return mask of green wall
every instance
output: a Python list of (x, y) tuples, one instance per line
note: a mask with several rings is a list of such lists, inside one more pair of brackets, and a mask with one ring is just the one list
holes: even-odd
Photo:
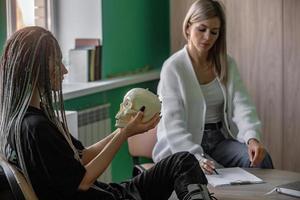
[[(153, 68), (160, 68), (164, 60), (168, 57), (170, 52), (169, 31), (169, 0), (102, 0), (103, 40), (103, 56), (102, 54), (103, 77), (109, 77), (121, 73), (133, 72), (142, 68), (147, 65)], [(129, 89), (136, 87), (148, 88), (155, 92), (158, 81), (149, 81), (144, 83), (132, 85), (108, 91), (81, 97), (65, 101), (66, 110), (79, 110), (107, 103), (110, 103), (110, 116), (112, 120), (112, 130), (114, 130), (114, 117), (118, 110), (124, 95)], [(129, 156), (127, 144), (124, 144), (121, 149), (115, 157), (112, 163), (112, 175), (113, 181), (119, 182), (131, 177), (132, 165), (131, 157)], [(0, 53), (6, 38), (6, 23), (5, 0), (0, 0)]]
[[(110, 114), (112, 129), (112, 131), (115, 130), (114, 123), (115, 125), (115, 114), (119, 111), (119, 106), (126, 92), (132, 88), (137, 87), (148, 88), (155, 93), (158, 81), (148, 81), (148, 82), (137, 84), (132, 85), (104, 92), (98, 93), (77, 98), (65, 101), (65, 110), (80, 110), (108, 103), (110, 104)], [(133, 164), (132, 163), (132, 159), (128, 152), (128, 147), (127, 143), (125, 143), (115, 157), (112, 163), (112, 178), (114, 182), (119, 182), (131, 178)]]
[(6, 23), (6, 11), (5, 0), (1, 0), (0, 3), (0, 56), (3, 49), (3, 46), (6, 40), (6, 30), (7, 32)]
[[(137, 72), (145, 69), (160, 68), (165, 59), (169, 56), (170, 52), (169, 19), (169, 0), (102, 0), (102, 28), (103, 32), (102, 65), (102, 78), (108, 78), (114, 76)], [(102, 93), (96, 94), (66, 102), (67, 107), (72, 105), (89, 106), (93, 106), (96, 104), (111, 103), (110, 115), (112, 120), (120, 107), (119, 105), (122, 100), (125, 93), (130, 89), (134, 87), (144, 87), (156, 92), (157, 81), (150, 81), (150, 82), (132, 85)], [(112, 173), (113, 181), (119, 182), (131, 177), (132, 165), (132, 160), (128, 153), (128, 149), (127, 144), (124, 144), (112, 163)], [(113, 125), (116, 122), (112, 121), (112, 129)]]
[(103, 55), (102, 66), (104, 66), (102, 73), (103, 78), (109, 77), (135, 71), (147, 66), (150, 68), (160, 68), (164, 60), (168, 57), (170, 52), (169, 31), (169, 0), (102, 0), (102, 5)]

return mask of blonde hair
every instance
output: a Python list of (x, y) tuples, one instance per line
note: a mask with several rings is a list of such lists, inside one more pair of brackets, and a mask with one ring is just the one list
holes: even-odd
[[(61, 52), (57, 41), (50, 32), (40, 27), (33, 26), (21, 29), (14, 33), (6, 43), (0, 64), (0, 152), (8, 160), (12, 160), (10, 158), (12, 150), (9, 143), (8, 139), (11, 133), (16, 145), (17, 160), (28, 182), (30, 181), (23, 154), (24, 150), (21, 144), (21, 127), (24, 116), (29, 106), (35, 88), (38, 88), (40, 95), (40, 102), (44, 112), (49, 120), (56, 126), (73, 150), (75, 158), (80, 160), (78, 152), (72, 143), (70, 134), (68, 130), (65, 114), (62, 95), (61, 84), (59, 85), (59, 89), (55, 91), (51, 89), (51, 80), (49, 71), (50, 59), (61, 60)], [(61, 65), (55, 65), (55, 77), (61, 77)]]
[(192, 4), (187, 13), (183, 23), (183, 34), (186, 40), (188, 40), (187, 30), (191, 24), (205, 20), (215, 17), (219, 18), (221, 23), (218, 39), (216, 41), (214, 45), (211, 49), (208, 55), (208, 60), (212, 62), (219, 77), (222, 82), (226, 85), (227, 77), (227, 58), (226, 35), (226, 19), (224, 11), (223, 6), (219, 1), (213, 0), (197, 0)]

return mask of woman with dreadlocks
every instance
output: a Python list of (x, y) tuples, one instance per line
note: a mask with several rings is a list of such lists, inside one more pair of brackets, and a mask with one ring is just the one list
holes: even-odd
[(163, 160), (150, 169), (128, 181), (119, 184), (115, 183), (107, 184), (98, 182), (97, 178), (101, 175), (110, 163), (122, 144), (131, 136), (142, 133), (156, 126), (160, 118), (158, 113), (148, 122), (142, 123), (144, 106), (126, 127), (116, 130), (105, 138), (91, 146), (85, 147), (69, 133), (64, 110), (61, 86), (64, 74), (68, 73), (61, 61), (61, 52), (57, 41), (49, 31), (39, 27), (26, 27), (13, 34), (6, 44), (0, 64), (0, 155), (16, 166), (24, 175), (40, 199), (46, 200), (71, 199), (86, 199), (90, 200), (97, 199), (107, 200), (120, 199), (140, 200), (153, 199), (168, 199), (174, 188), (179, 199), (211, 199), (206, 187), (207, 181), (197, 161), (193, 155), (185, 152), (175, 154)]

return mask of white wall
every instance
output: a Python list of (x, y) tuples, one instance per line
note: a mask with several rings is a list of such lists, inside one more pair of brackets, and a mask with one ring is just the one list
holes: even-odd
[(75, 44), (75, 38), (100, 38), (100, 41), (102, 41), (102, 17), (101, 13), (102, 7), (101, 0), (54, 0), (54, 6), (53, 10), (54, 16), (54, 33), (58, 40), (60, 44), (62, 50), (63, 56), (65, 61), (68, 62), (68, 50), (74, 48)]

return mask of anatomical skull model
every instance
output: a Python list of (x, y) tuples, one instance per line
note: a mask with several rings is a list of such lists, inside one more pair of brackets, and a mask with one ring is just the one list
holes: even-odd
[(145, 109), (143, 118), (143, 122), (146, 122), (152, 118), (156, 113), (160, 112), (161, 108), (161, 104), (159, 99), (158, 96), (146, 89), (140, 88), (134, 88), (127, 92), (125, 96), (124, 97), (123, 101), (120, 105), (120, 109), (118, 113), (116, 114), (115, 119), (116, 117), (116, 122), (115, 126), (119, 128), (124, 128), (127, 124), (131, 119), (131, 118), (135, 116), (142, 106), (145, 106)]

